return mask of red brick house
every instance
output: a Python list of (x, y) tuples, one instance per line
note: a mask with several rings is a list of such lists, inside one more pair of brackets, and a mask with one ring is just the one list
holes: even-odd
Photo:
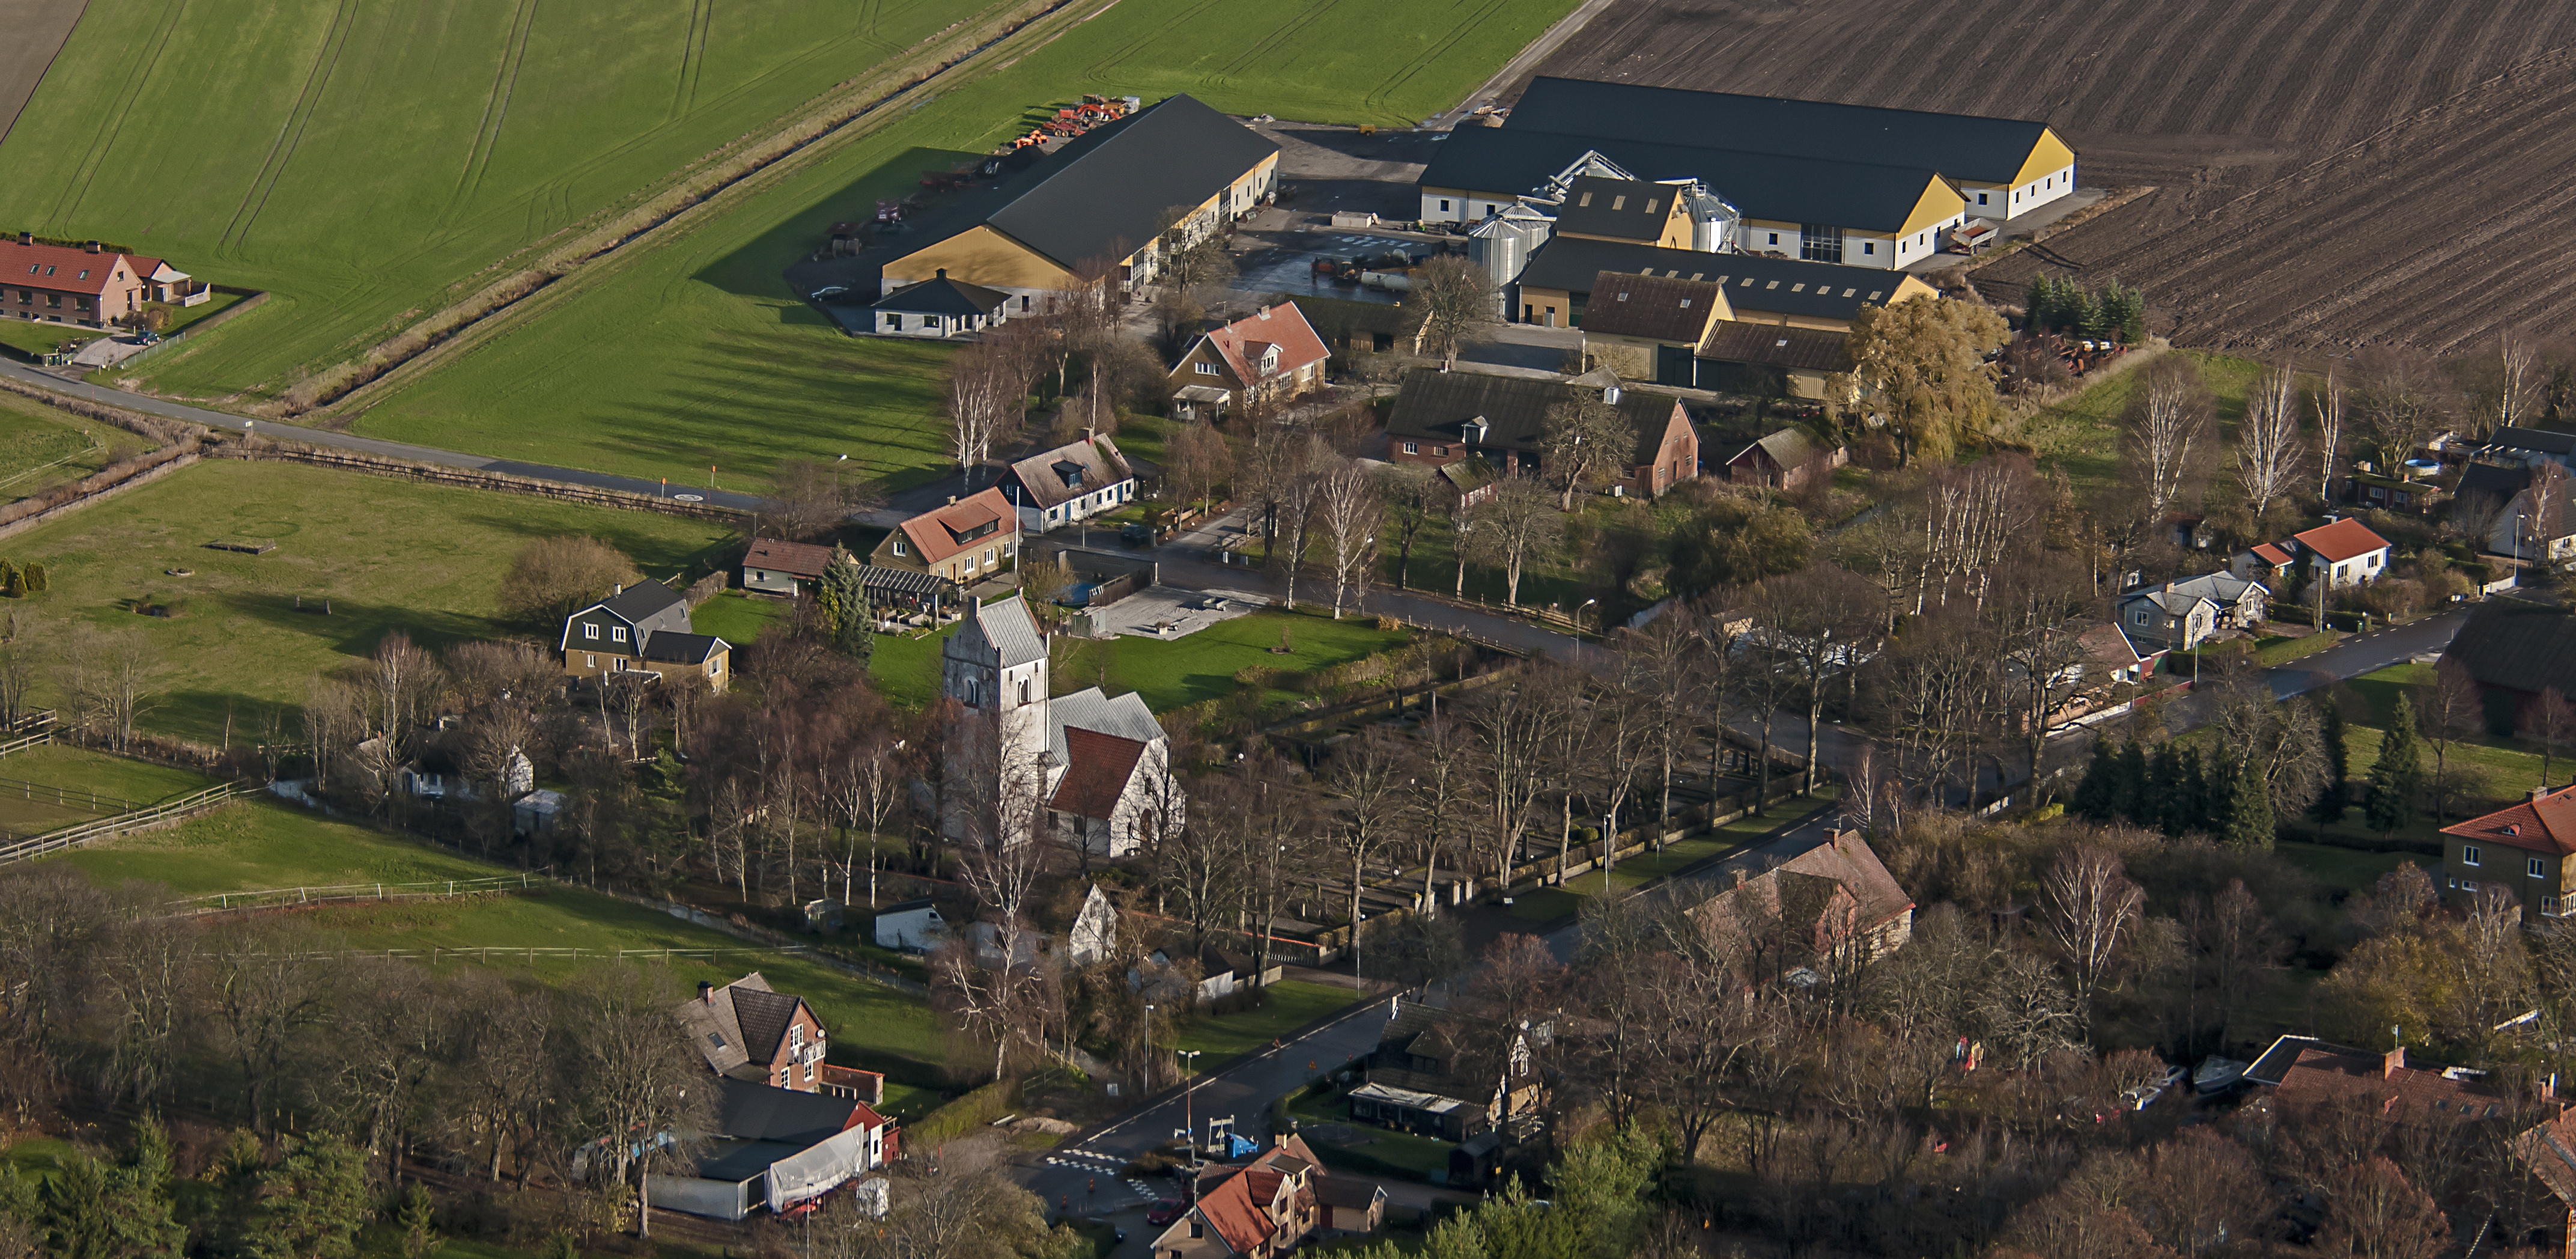
[(1212, 418), (1252, 405), (1282, 402), (1324, 386), (1329, 349), (1295, 304), (1261, 306), (1256, 313), (1204, 333), (1195, 340), (1168, 372), (1167, 387), (1177, 418), (1196, 418), (1203, 407)]
[[(802, 1092), (823, 1092), (826, 1033), (817, 1016), (800, 997), (775, 992), (757, 971), (721, 987), (701, 982), (697, 997), (678, 1006), (674, 1012), (687, 1036), (717, 1075)], [(844, 1088), (862, 1082), (843, 1080)]]
[(78, 247), (34, 243), (30, 234), (22, 233), (14, 240), (0, 240), (0, 315), (10, 318), (101, 328), (156, 301), (187, 300), (190, 278), (159, 260), (106, 251), (96, 242)]
[[(1550, 410), (1575, 400), (1584, 387), (1573, 382), (1420, 368), (1406, 376), (1387, 424), (1389, 461), (1440, 467), (1478, 457), (1503, 475), (1537, 475), (1543, 462), (1542, 441)], [(1698, 475), (1699, 441), (1684, 405), (1675, 397), (1613, 386), (1603, 393), (1637, 436), (1607, 493), (1655, 497)]]
[(1819, 478), (1828, 478), (1849, 460), (1846, 447), (1821, 447), (1797, 429), (1784, 429), (1761, 438), (1728, 461), (1727, 468), (1730, 482), (1794, 491)]

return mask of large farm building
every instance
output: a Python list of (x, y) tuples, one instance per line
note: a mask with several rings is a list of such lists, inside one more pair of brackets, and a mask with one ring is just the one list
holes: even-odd
[[(2076, 155), (2045, 123), (1555, 78), (1538, 78), (1499, 128), (1461, 128), (1420, 179), (1422, 220), (1474, 223), (1522, 201), (1559, 220), (1559, 232), (1590, 235), (1602, 201), (1615, 199), (1618, 211), (1656, 203), (1654, 235), (1631, 223), (1617, 237), (1678, 245), (1691, 239), (1694, 221), (1700, 248), (1771, 252), (1802, 259), (1881, 268), (1901, 268), (1938, 252), (1938, 233), (1973, 217), (2007, 221), (2064, 196), (2075, 188)], [(1650, 185), (1649, 200), (1628, 198), (1611, 184)]]
[(1165, 252), (1186, 247), (1254, 209), (1276, 189), (1278, 146), (1188, 95), (1176, 95), (1080, 137), (1013, 180), (990, 211), (969, 222), (952, 223), (940, 238), (882, 264), (882, 286), (887, 291), (942, 277), (1008, 294), (1016, 313), (1027, 311), (1046, 294), (1075, 288), (1085, 267), (1103, 267), (1124, 287), (1152, 282)]

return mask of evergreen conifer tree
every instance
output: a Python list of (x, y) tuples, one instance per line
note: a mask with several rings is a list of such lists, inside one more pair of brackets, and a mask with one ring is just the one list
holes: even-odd
[(2246, 849), (2269, 850), (2275, 839), (2275, 821), (2268, 795), (2268, 789), (2261, 774), (2250, 757), (2245, 760), (2234, 780), (2223, 828), (2223, 838), (2229, 845)]
[(2141, 825), (2154, 827), (2170, 835), (2178, 833), (2181, 759), (2180, 750), (2169, 744), (2158, 749), (2152, 758), (2144, 792), (2136, 820)]
[(2027, 310), (2024, 328), (2033, 333), (2046, 332), (2051, 327), (2053, 296), (2053, 287), (2050, 277), (2044, 274), (2033, 276), (2026, 300)]
[(48, 578), (45, 566), (39, 563), (30, 563), (23, 569), (23, 581), (26, 592), (32, 594), (45, 592), (48, 588)]
[(2223, 756), (2215, 755), (2201, 757), (2195, 752), (2194, 776), (2196, 787), (2197, 823), (2191, 829), (2215, 835), (2222, 833), (2233, 805), (2234, 777), (2226, 768)]
[(2310, 809), (2311, 816), (2321, 824), (2330, 825), (2340, 822), (2349, 806), (2348, 776), (2349, 772), (2346, 725), (2339, 707), (2329, 698), (2319, 700), (2319, 737), (2325, 764), (2325, 784)]
[(2424, 787), (2423, 750), (2411, 702), (2402, 693), (2397, 700), (2392, 719), (2383, 735), (2378, 758), (2371, 771), (2364, 815), (2372, 826), (2386, 835), (2413, 821)]
[(2121, 793), (2119, 756), (2107, 739), (2097, 734), (2093, 743), (2090, 763), (2073, 797), (2072, 810), (2080, 817), (2099, 822), (2106, 822), (2117, 818)]
[(2134, 737), (2127, 741), (2122, 751), (2119, 776), (2120, 792), (2117, 815), (2122, 819), (2138, 825), (2154, 825), (2158, 819), (2152, 797), (2151, 772), (2146, 752)]
[(818, 606), (827, 613), (833, 641), (840, 650), (863, 663), (869, 660), (873, 647), (873, 617), (859, 566), (847, 550), (836, 546), (824, 572), (816, 598)]

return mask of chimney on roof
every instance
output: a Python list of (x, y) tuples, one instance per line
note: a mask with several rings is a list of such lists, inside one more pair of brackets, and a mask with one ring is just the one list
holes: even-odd
[(2401, 1045), (2385, 1053), (2383, 1063), (2383, 1078), (2393, 1078), (2407, 1066), (2405, 1048)]
[(699, 998), (703, 1004), (712, 1006), (712, 995), (714, 988), (710, 982), (701, 980), (697, 985)]
[(22, 230), (18, 235), (18, 243), (22, 245), (30, 245), (33, 243), (32, 238), (32, 232)]
[(955, 505), (958, 501), (958, 497), (953, 495), (947, 497), (947, 505)]
[(91, 254), (97, 254), (101, 252), (101, 242), (97, 240), (93, 239), (85, 242), (84, 245), (85, 251)]
[(622, 595), (623, 583), (617, 583), (613, 585), (613, 592), (612, 597)]

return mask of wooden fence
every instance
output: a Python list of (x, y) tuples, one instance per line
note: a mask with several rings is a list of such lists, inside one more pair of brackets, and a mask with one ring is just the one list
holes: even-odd
[(340, 902), (442, 899), (551, 886), (556, 880), (540, 871), (520, 874), (396, 884), (374, 883), (237, 891), (188, 897), (169, 903), (175, 915), (190, 916)]
[(220, 784), (175, 799), (0, 846), (0, 865), (39, 857), (133, 830), (181, 819), (205, 811), (253, 789), (239, 784)]

